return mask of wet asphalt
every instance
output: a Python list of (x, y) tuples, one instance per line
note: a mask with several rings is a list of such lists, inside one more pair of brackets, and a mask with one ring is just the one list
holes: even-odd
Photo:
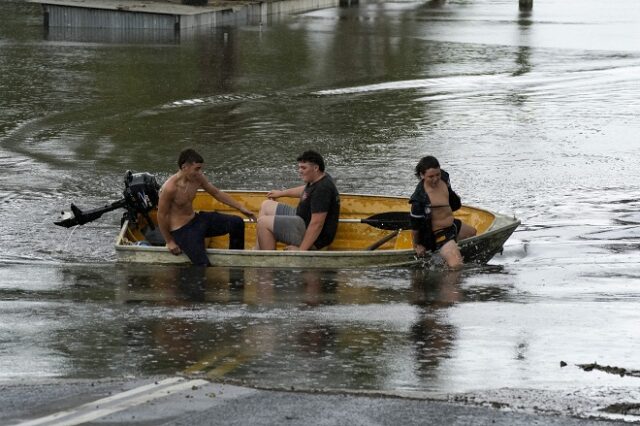
[(435, 400), (344, 393), (267, 390), (178, 377), (141, 380), (134, 379), (70, 380), (57, 380), (37, 382), (16, 382), (0, 385), (3, 397), (0, 401), (0, 423), (4, 425), (71, 425), (76, 424), (125, 425), (351, 425), (526, 425), (613, 425), (621, 422), (577, 418), (519, 411), (509, 407), (473, 406)]

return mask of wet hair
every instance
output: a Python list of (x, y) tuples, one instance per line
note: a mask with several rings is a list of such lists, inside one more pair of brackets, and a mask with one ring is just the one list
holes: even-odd
[(322, 155), (315, 151), (311, 150), (307, 150), (300, 155), (297, 159), (298, 162), (303, 162), (312, 163), (318, 166), (320, 171), (324, 173), (325, 167), (324, 161)]
[(432, 156), (424, 156), (418, 163), (415, 168), (415, 175), (419, 178), (421, 178), (421, 174), (426, 173), (427, 170), (430, 169), (440, 168), (440, 164), (436, 158)]
[(204, 163), (203, 157), (194, 150), (190, 148), (187, 148), (180, 152), (178, 159), (178, 167), (181, 168), (183, 164), (188, 163)]

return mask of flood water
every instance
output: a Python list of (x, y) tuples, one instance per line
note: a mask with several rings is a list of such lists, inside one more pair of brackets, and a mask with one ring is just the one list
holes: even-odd
[[(535, 0), (532, 12), (519, 12), (516, 0), (382, 1), (270, 19), (259, 25), (173, 33), (43, 29), (41, 10), (36, 5), (0, 0), (0, 381), (190, 374), (266, 387), (305, 389), (351, 389), (438, 396), (473, 403), (496, 402), (513, 408), (589, 416), (614, 403), (640, 403), (640, 378), (578, 367), (590, 363), (640, 371), (640, 180), (640, 28), (640, 3), (635, 0)], [(297, 185), (295, 157), (307, 147), (321, 151), (341, 191), (409, 196), (417, 182), (411, 171), (420, 156), (431, 154), (439, 158), (464, 202), (519, 217), (523, 224), (487, 266), (470, 265), (458, 273), (416, 268), (319, 271), (209, 268), (203, 276), (189, 268), (117, 264), (113, 246), (121, 216), (116, 211), (73, 231), (52, 224), (71, 201), (86, 209), (120, 199), (125, 170), (152, 172), (161, 182), (174, 172), (177, 153), (189, 145), (204, 154), (207, 176), (220, 188), (266, 190)]]

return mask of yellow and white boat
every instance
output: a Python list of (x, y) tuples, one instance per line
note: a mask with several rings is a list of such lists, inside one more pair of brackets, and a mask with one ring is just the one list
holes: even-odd
[[(253, 250), (256, 232), (254, 223), (246, 222), (245, 231), (245, 250), (228, 250), (228, 236), (214, 237), (207, 241), (207, 253), (212, 265), (238, 267), (309, 268), (346, 268), (385, 267), (417, 264), (425, 261), (415, 257), (411, 242), (411, 231), (406, 224), (409, 210), (408, 197), (402, 197), (353, 194), (341, 194), (341, 216), (337, 234), (332, 244), (321, 251), (286, 251), (280, 245), (274, 250)], [(466, 262), (485, 263), (501, 250), (503, 245), (521, 222), (515, 218), (470, 206), (464, 206), (454, 214), (464, 222), (476, 227), (477, 236), (458, 242)], [(129, 221), (124, 222), (115, 244), (117, 259), (123, 262), (138, 262), (171, 264), (188, 263), (189, 259), (184, 255), (173, 255), (163, 246), (152, 246), (144, 242), (144, 236), (140, 228), (147, 224), (141, 216), (135, 225)], [(194, 201), (194, 209), (198, 211), (215, 211), (231, 214), (240, 214), (204, 192), (199, 192)], [(224, 191), (242, 202), (250, 209), (257, 212), (262, 201), (266, 199), (266, 192)], [(406, 217), (405, 223), (395, 222), (384, 212), (393, 212), (392, 216)], [(298, 199), (279, 199), (278, 201), (296, 205)], [(148, 217), (155, 222), (156, 209), (150, 211)]]

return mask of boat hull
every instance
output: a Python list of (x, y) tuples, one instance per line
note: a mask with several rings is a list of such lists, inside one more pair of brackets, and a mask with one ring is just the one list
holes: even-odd
[[(284, 251), (280, 245), (277, 250), (230, 250), (225, 248), (229, 239), (217, 238), (208, 242), (207, 254), (212, 265), (231, 267), (255, 267), (313, 269), (360, 268), (404, 266), (422, 264), (431, 260), (433, 255), (417, 259), (411, 245), (411, 230), (402, 230), (393, 239), (374, 250), (365, 250), (371, 243), (391, 233), (365, 224), (357, 223), (340, 223), (336, 240), (327, 250), (315, 251)], [(465, 206), (461, 211), (462, 219), (480, 229), (477, 236), (458, 242), (465, 262), (486, 263), (497, 253), (501, 251), (504, 243), (520, 223), (517, 219), (473, 207)], [(125, 221), (116, 241), (116, 254), (118, 261), (124, 262), (170, 264), (187, 264), (190, 260), (184, 255), (173, 255), (163, 246), (150, 246), (136, 241), (138, 235)], [(341, 194), (341, 219), (349, 219), (367, 217), (382, 211), (408, 211), (408, 200), (403, 197), (384, 197), (354, 194)], [(242, 200), (251, 209), (258, 211), (256, 204), (264, 200), (264, 193), (227, 191), (233, 196)], [(247, 222), (247, 245), (251, 247), (254, 243), (255, 225)], [(198, 195), (203, 199), (194, 202), (194, 206), (206, 211), (212, 206), (197, 204), (208, 201), (205, 195)]]

